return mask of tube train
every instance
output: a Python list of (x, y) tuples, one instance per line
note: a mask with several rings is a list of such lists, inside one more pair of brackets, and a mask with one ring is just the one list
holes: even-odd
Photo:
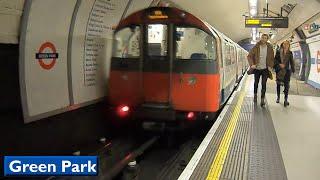
[(120, 118), (135, 118), (143, 121), (145, 129), (153, 125), (187, 122), (203, 119), (209, 119), (221, 108), (248, 67), (246, 57), (248, 52), (210, 25), (204, 21), (185, 11), (170, 7), (152, 7), (134, 13), (120, 21), (114, 33), (114, 37), (109, 82), (109, 100)]

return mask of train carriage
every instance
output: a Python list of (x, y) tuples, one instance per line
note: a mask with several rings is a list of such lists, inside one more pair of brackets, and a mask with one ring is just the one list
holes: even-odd
[(242, 55), (248, 53), (231, 40), (208, 24), (188, 12), (176, 8), (162, 7), (153, 7), (136, 12), (120, 22), (114, 33), (113, 53), (111, 61), (111, 66), (109, 82), (109, 95), (110, 103), (115, 106), (119, 117), (129, 117), (142, 119), (149, 122), (178, 122), (186, 120), (209, 119), (219, 110), (231, 93), (235, 85), (244, 72), (246, 59)]

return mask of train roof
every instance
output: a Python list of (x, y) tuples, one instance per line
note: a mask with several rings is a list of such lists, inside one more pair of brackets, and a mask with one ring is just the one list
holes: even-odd
[[(190, 13), (186, 11), (173, 7), (148, 7), (150, 8), (143, 9), (132, 14), (120, 21), (118, 25), (115, 30), (115, 32), (125, 27), (141, 24), (168, 24), (173, 23), (177, 25), (185, 26), (189, 26), (196, 27), (212, 35), (217, 34), (221, 38), (225, 39), (237, 45), (239, 45), (233, 41), (221, 32), (220, 32), (211, 25), (205, 21), (204, 21)], [(236, 46), (242, 48), (240, 46)]]
[(125, 27), (138, 24), (157, 24), (155, 23), (167, 24), (172, 23), (177, 24), (183, 26), (193, 26), (203, 30), (210, 34), (212, 34), (212, 32), (205, 22), (190, 13), (180, 9), (173, 7), (151, 7), (136, 12), (130, 15), (124, 19), (120, 21), (116, 29), (116, 31)]

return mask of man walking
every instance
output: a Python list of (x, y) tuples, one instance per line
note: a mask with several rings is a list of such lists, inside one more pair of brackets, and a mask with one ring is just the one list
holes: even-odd
[(268, 34), (263, 34), (260, 41), (250, 50), (248, 57), (248, 61), (251, 68), (254, 69), (254, 75), (255, 79), (254, 84), (254, 101), (256, 104), (257, 100), (257, 93), (260, 77), (262, 77), (261, 86), (262, 84), (261, 95), (261, 106), (265, 106), (265, 99), (266, 85), (269, 73), (272, 69), (274, 65), (274, 53), (273, 48), (271, 44), (267, 42), (269, 38)]

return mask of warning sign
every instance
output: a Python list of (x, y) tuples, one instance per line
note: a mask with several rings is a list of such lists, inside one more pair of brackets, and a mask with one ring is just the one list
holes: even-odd
[(44, 42), (40, 47), (38, 51), (38, 53), (36, 53), (36, 58), (38, 61), (40, 65), (43, 69), (49, 70), (54, 67), (54, 66), (56, 62), (57, 57), (58, 59), (58, 54), (56, 51), (56, 49), (53, 43), (49, 42)]

